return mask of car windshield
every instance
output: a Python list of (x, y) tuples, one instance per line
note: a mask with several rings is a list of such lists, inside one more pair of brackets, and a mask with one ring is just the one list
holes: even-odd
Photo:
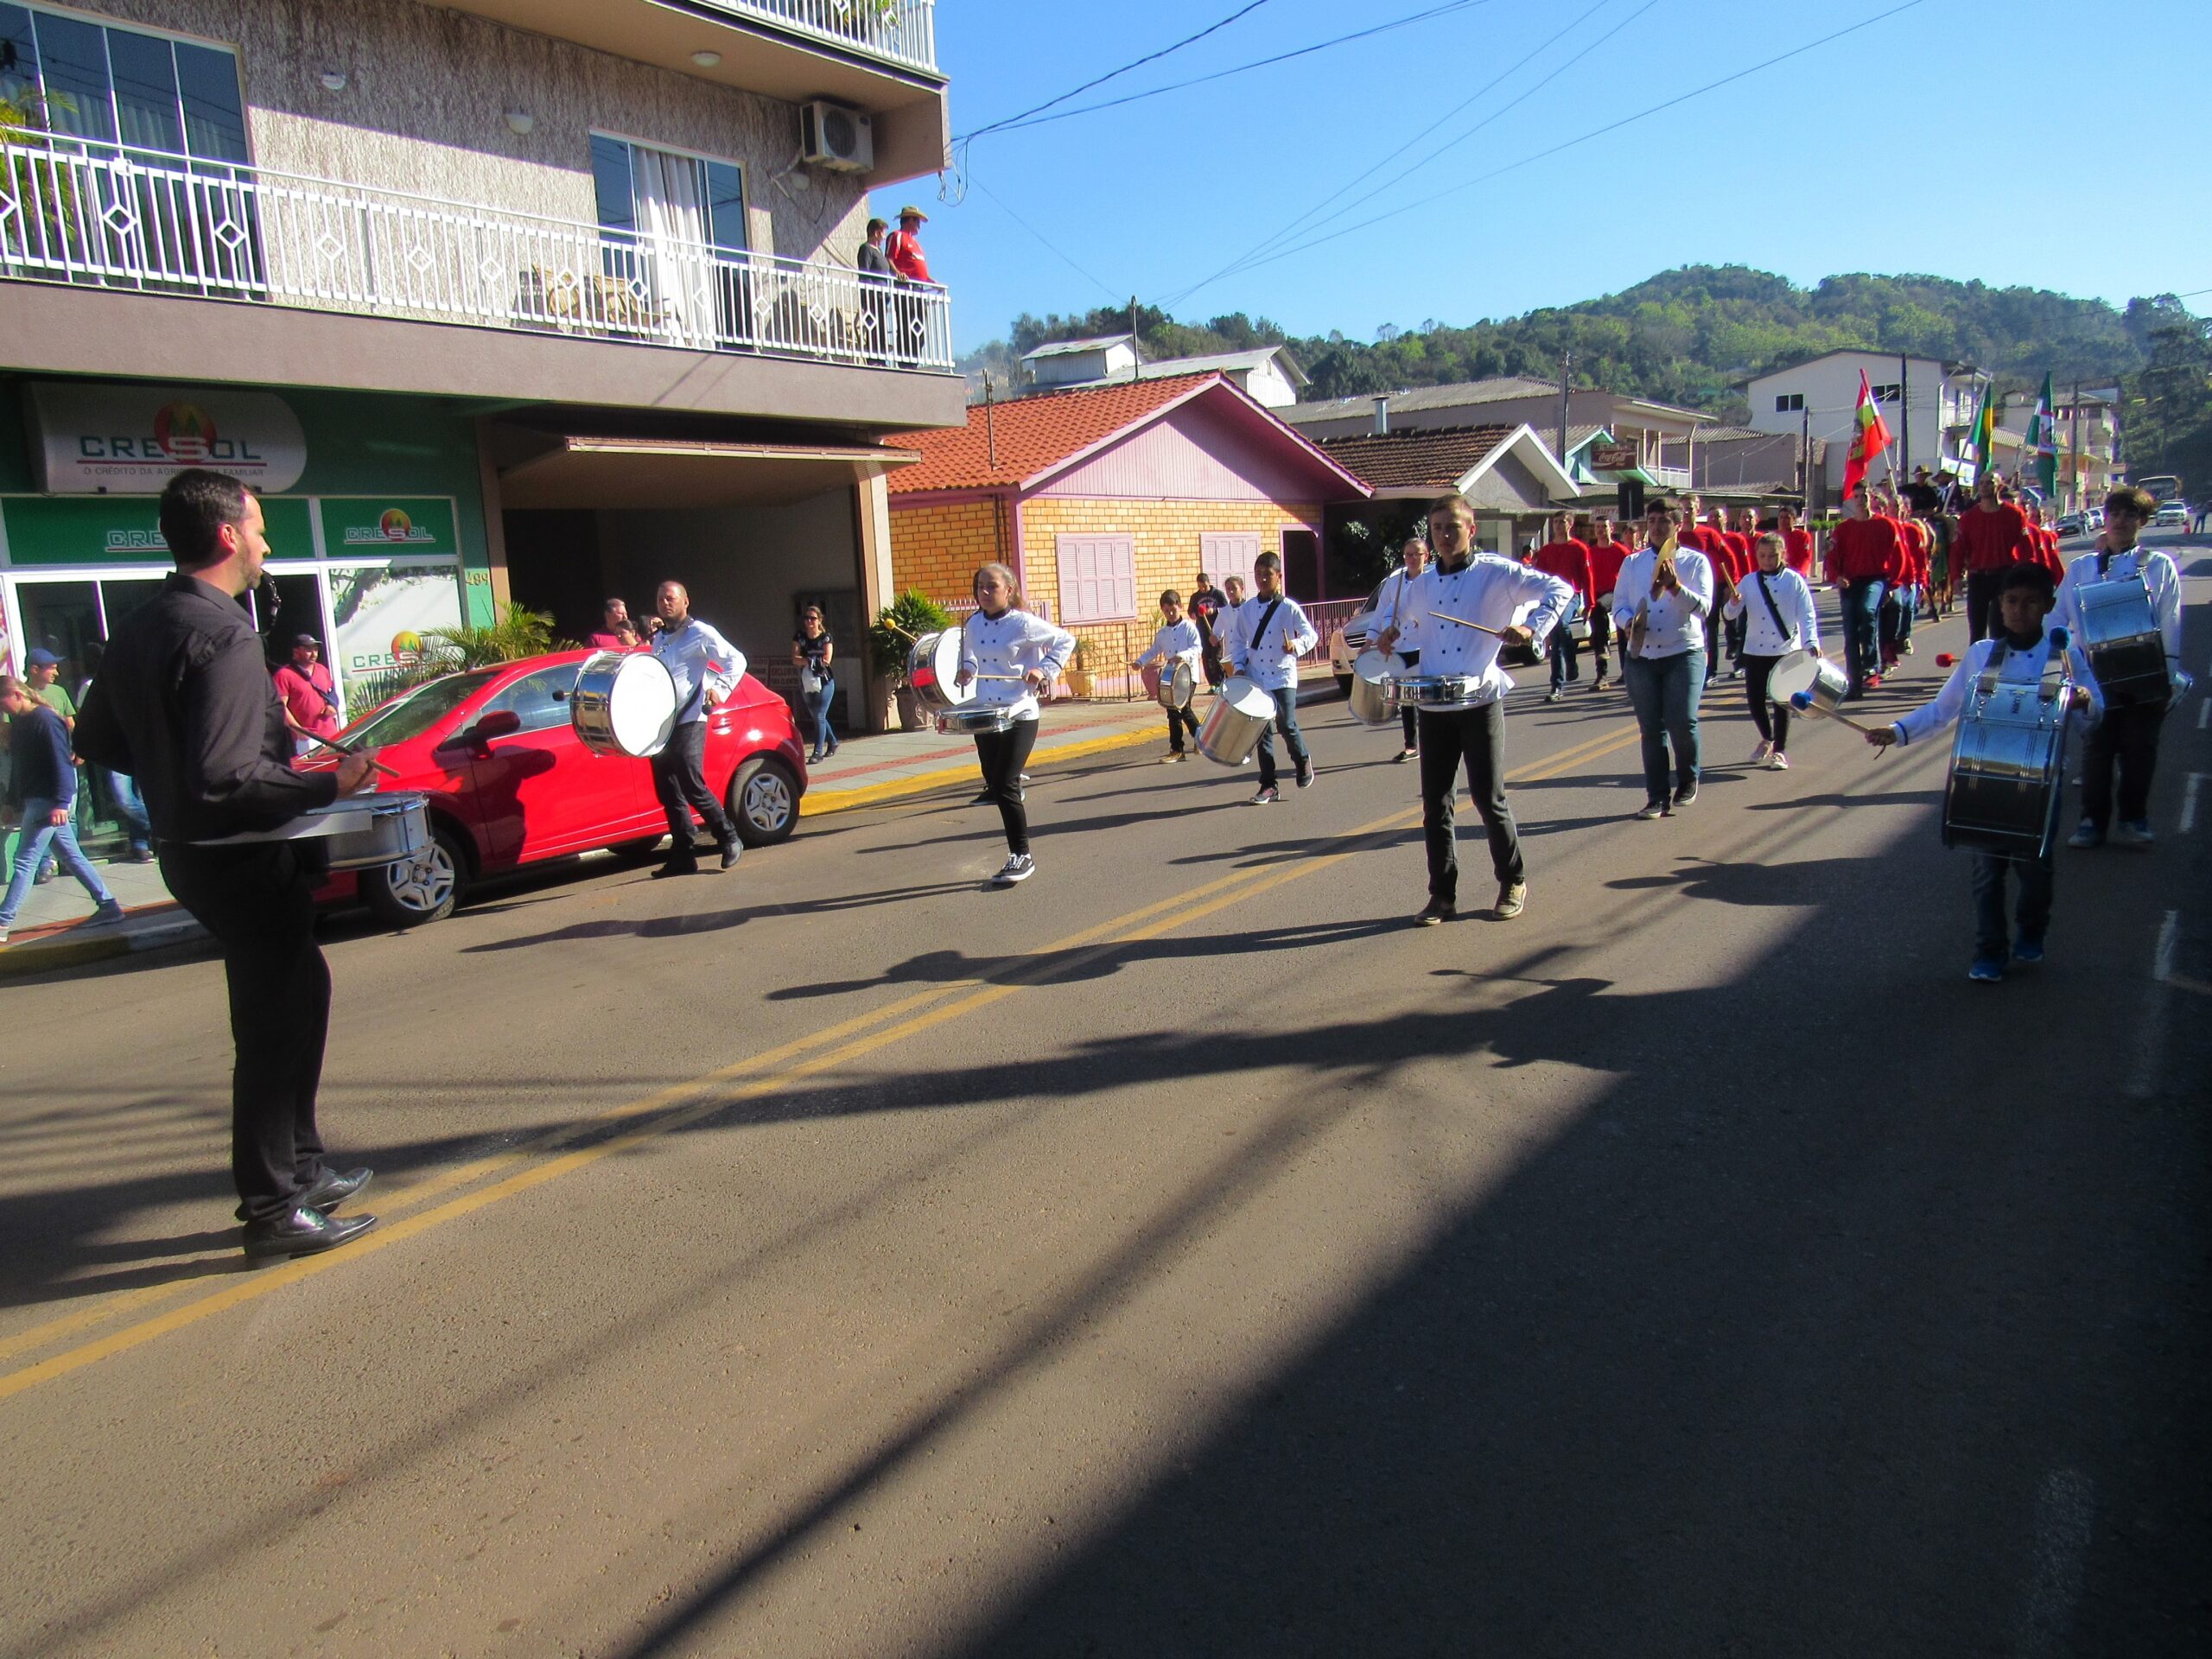
[(422, 735), (503, 671), (493, 666), (447, 676), (417, 687), (349, 726), (340, 735), (349, 747), (358, 743), (377, 747), (406, 741)]

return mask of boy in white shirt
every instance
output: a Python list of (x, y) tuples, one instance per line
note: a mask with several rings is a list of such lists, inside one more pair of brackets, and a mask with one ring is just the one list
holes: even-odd
[[(1258, 740), (1259, 787), (1250, 804), (1267, 804), (1279, 800), (1274, 736), (1280, 728), (1293, 761), (1297, 787), (1304, 789), (1314, 783), (1314, 769), (1297, 720), (1298, 659), (1318, 642), (1318, 635), (1299, 605), (1282, 591), (1281, 556), (1270, 551), (1261, 555), (1255, 566), (1255, 594), (1236, 608), (1228, 643), (1232, 671), (1271, 694), (1276, 713)], [(1236, 584), (1232, 577), (1229, 589), (1233, 598)]]
[[(1157, 662), (1165, 684), (1172, 679), (1178, 664), (1188, 664), (1194, 684), (1202, 670), (1203, 641), (1196, 623), (1185, 615), (1181, 594), (1173, 588), (1160, 594), (1160, 608), (1163, 621), (1148, 649), (1130, 664), (1136, 671)], [(1166, 709), (1170, 749), (1161, 759), (1163, 764), (1183, 761), (1187, 756), (1183, 740), (1185, 728), (1194, 742), (1198, 730), (1198, 720), (1188, 707)]]
[[(1902, 716), (1892, 727), (1867, 729), (1866, 740), (1878, 748), (1923, 741), (1959, 721), (1969, 686), (1995, 661), (2001, 681), (2040, 683), (2052, 652), (2066, 652), (2074, 680), (2071, 710), (2081, 724), (2093, 728), (2102, 717), (2102, 696), (2085, 657), (2064, 642), (2064, 631), (2047, 626), (2056, 599), (2052, 573), (2039, 564), (2010, 566), (2002, 575), (1995, 613), (2001, 632), (1972, 645), (1934, 701)], [(2049, 842), (2034, 855), (1976, 849), (1973, 855), (1972, 886), (1975, 918), (1975, 947), (1968, 977), (1978, 983), (2000, 982), (2008, 960), (2031, 964), (2043, 961), (2055, 883)], [(2008, 932), (2005, 904), (2007, 872), (2018, 875), (2017, 939)]]

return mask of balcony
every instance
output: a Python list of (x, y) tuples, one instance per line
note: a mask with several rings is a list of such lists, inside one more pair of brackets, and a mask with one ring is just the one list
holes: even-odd
[[(729, 250), (300, 175), (201, 162), (40, 134), (0, 146), (0, 277), (416, 321), (572, 336), (648, 346), (949, 374), (952, 365), (948, 295), (940, 286), (868, 283), (852, 268)], [(794, 10), (834, 10), (835, 0), (791, 0)]]
[(933, 0), (700, 0), (709, 9), (738, 16), (760, 19), (832, 46), (858, 50), (881, 60), (935, 74), (937, 69), (934, 44)]

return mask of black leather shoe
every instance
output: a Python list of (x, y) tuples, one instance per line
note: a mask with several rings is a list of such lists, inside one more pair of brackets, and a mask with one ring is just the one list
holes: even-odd
[(726, 871), (738, 863), (741, 852), (741, 845), (734, 841), (721, 845), (720, 851), (720, 868)]
[(372, 1214), (340, 1218), (327, 1216), (312, 1208), (296, 1207), (279, 1217), (247, 1224), (243, 1232), (243, 1249), (247, 1258), (256, 1260), (316, 1254), (339, 1247), (373, 1227), (376, 1218)]
[(699, 868), (696, 856), (669, 859), (651, 873), (652, 880), (698, 874)]
[(373, 1171), (365, 1166), (340, 1174), (326, 1167), (309, 1188), (297, 1196), (296, 1204), (327, 1215), (358, 1195), (373, 1180)]

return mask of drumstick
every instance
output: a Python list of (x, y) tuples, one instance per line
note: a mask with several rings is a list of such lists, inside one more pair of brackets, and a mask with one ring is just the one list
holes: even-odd
[[(318, 737), (310, 739), (315, 743), (335, 753), (350, 757), (358, 752), (354, 749)], [(397, 770), (389, 766), (368, 756), (370, 766), (376, 771), (388, 777), (396, 778), (401, 775)]]
[(1792, 709), (1808, 716), (1831, 719), (1862, 734), (1869, 734), (1880, 728), (1870, 728), (1835, 710), (1823, 710), (1816, 708), (1811, 692), (1802, 690), (1792, 695), (1789, 700)]
[(1507, 637), (1504, 631), (1431, 609), (1427, 613), (1435, 618), (1459, 625), (1502, 639)]

